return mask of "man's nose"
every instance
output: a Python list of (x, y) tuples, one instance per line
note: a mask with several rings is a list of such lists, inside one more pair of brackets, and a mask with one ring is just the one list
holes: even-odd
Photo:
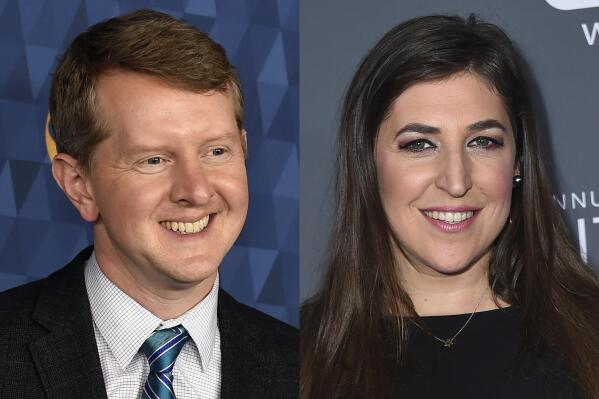
[(173, 170), (173, 179), (171, 193), (171, 197), (174, 202), (196, 206), (201, 205), (205, 205), (215, 193), (214, 188), (209, 175), (201, 163), (197, 162), (180, 162)]
[(472, 186), (470, 165), (470, 161), (464, 151), (454, 151), (444, 154), (440, 163), (436, 183), (437, 187), (447, 192), (453, 197), (459, 198), (465, 195)]

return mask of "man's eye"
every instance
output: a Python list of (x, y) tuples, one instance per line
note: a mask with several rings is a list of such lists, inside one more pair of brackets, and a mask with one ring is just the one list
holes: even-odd
[(153, 158), (148, 158), (145, 162), (146, 164), (151, 165), (159, 165), (163, 160), (162, 158), (158, 157), (151, 157)]
[(434, 144), (432, 144), (429, 140), (423, 139), (417, 139), (419, 140), (414, 140), (402, 145), (400, 145), (399, 149), (414, 152), (421, 152), (431, 148), (435, 148)]
[(215, 148), (211, 150), (212, 155), (215, 156), (219, 156), (224, 155), (226, 151), (225, 150), (224, 148)]
[(495, 147), (497, 146), (501, 146), (503, 145), (499, 141), (492, 138), (490, 137), (482, 136), (476, 138), (469, 143), (469, 146), (474, 147), (478, 147), (486, 149), (490, 149)]

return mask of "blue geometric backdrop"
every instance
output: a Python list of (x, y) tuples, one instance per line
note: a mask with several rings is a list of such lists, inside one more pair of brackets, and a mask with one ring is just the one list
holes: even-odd
[(60, 0), (0, 0), (0, 179), (0, 291), (46, 276), (66, 263), (93, 240), (91, 226), (84, 223), (53, 180), (44, 140), (44, 131), (51, 74), (59, 57), (74, 37), (90, 25), (105, 19), (140, 8), (153, 8), (183, 19), (207, 33), (224, 47), (240, 75), (245, 97), (245, 127), (248, 131), (249, 157), (247, 162), (250, 192), (250, 207), (245, 229), (221, 266), (221, 284), (239, 300), (294, 325), (298, 325), (298, 6), (297, 0)]

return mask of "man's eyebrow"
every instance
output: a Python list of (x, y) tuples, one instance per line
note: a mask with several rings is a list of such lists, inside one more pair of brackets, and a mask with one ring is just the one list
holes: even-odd
[(396, 134), (396, 137), (403, 133), (408, 132), (413, 132), (425, 134), (435, 134), (440, 133), (440, 128), (432, 126), (419, 123), (409, 123), (400, 129)]
[(208, 143), (221, 140), (230, 140), (237, 139), (241, 134), (241, 130), (239, 131), (227, 131), (213, 136), (213, 137), (206, 139), (206, 143)]
[(131, 155), (135, 155), (145, 153), (151, 153), (165, 151), (165, 146), (161, 146), (159, 145), (155, 146), (147, 145), (141, 144), (143, 145), (133, 145), (125, 149), (126, 153), (130, 154)]
[[(128, 152), (132, 154), (146, 153), (150, 153), (164, 151), (169, 152), (173, 151), (168, 142), (163, 144), (152, 145), (144, 144), (136, 144), (129, 147)], [(203, 144), (209, 144), (220, 141), (225, 140), (233, 140), (240, 136), (240, 131), (227, 131), (220, 133), (216, 134), (211, 137), (207, 138), (203, 141)]]
[(467, 130), (473, 132), (481, 131), (491, 129), (498, 129), (505, 133), (508, 131), (505, 126), (498, 121), (494, 119), (487, 119), (480, 121), (476, 122), (468, 126)]

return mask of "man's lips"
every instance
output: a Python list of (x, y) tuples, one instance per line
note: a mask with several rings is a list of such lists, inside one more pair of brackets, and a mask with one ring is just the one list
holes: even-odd
[(188, 218), (184, 218), (172, 220), (167, 220), (160, 222), (161, 226), (162, 226), (168, 230), (182, 234), (187, 234), (198, 233), (204, 230), (208, 225), (211, 219), (217, 215), (215, 214), (210, 214), (196, 219)]

